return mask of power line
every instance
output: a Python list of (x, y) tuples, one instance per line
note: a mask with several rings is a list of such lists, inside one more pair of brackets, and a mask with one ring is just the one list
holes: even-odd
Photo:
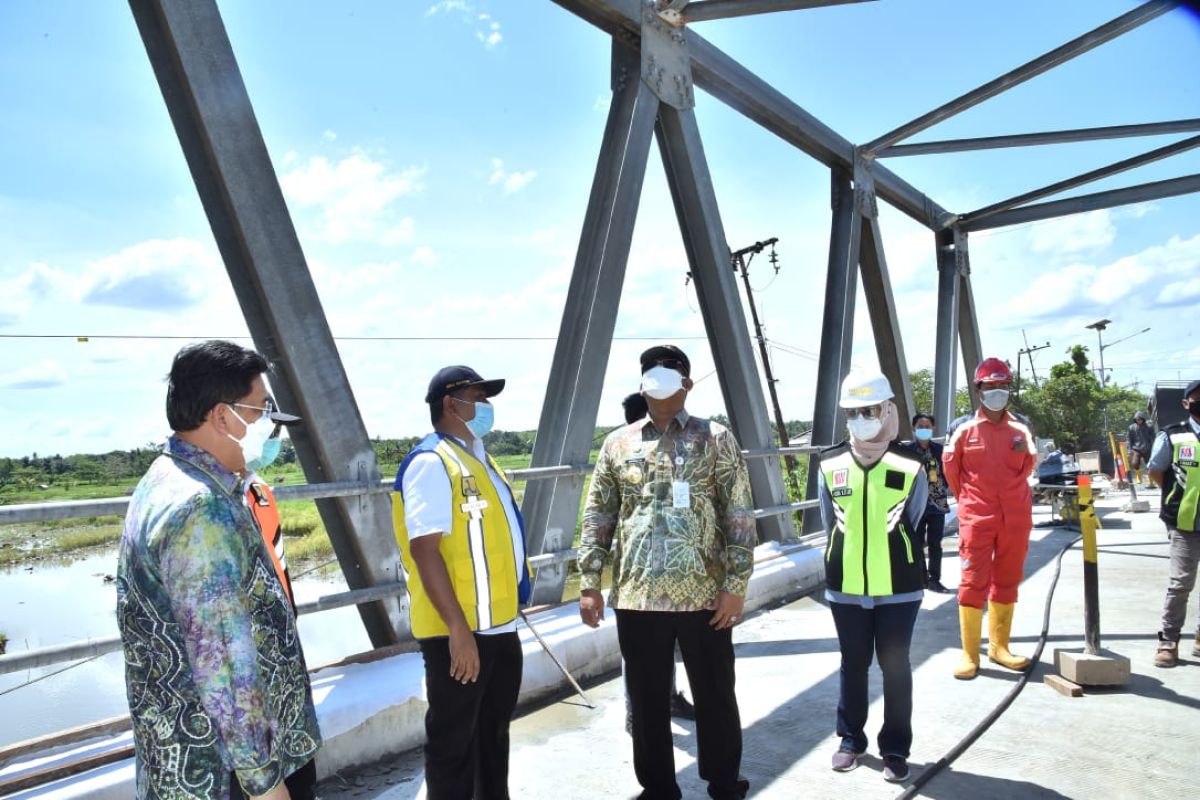
[[(0, 339), (73, 339), (83, 343), (92, 340), (176, 340), (199, 341), (208, 339), (251, 340), (251, 336), (203, 336), (104, 334), (95, 335), (55, 334), (0, 334)], [(557, 341), (558, 336), (334, 336), (334, 341), (370, 341), (374, 342), (401, 341)], [(663, 335), (659, 336), (614, 336), (613, 341), (703, 340), (708, 336), (684, 336)]]

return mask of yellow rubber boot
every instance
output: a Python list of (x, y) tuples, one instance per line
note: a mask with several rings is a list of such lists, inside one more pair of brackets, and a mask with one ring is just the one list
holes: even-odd
[(1004, 604), (989, 600), (989, 633), (988, 656), (990, 661), (1012, 670), (1024, 670), (1030, 663), (1028, 658), (1012, 654), (1009, 649), (1009, 643), (1015, 603)]
[(981, 632), (983, 609), (960, 605), (959, 609), (962, 650), (962, 659), (954, 671), (954, 677), (961, 680), (969, 680), (975, 678), (980, 664), (980, 654)]

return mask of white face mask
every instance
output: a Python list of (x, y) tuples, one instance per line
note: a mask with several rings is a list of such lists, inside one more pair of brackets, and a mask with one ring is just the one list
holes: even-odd
[(240, 440), (227, 433), (228, 438), (238, 443), (242, 450), (245, 462), (252, 470), (254, 465), (264, 460), (264, 448), (274, 430), (274, 425), (268, 414), (264, 413), (252, 424), (246, 422), (231, 406), (227, 406), (234, 415), (246, 428), (246, 432)]
[(856, 417), (848, 420), (847, 425), (851, 437), (861, 441), (865, 441), (873, 439), (882, 429), (882, 421), (877, 418), (873, 418)]
[(982, 392), (982, 403), (988, 409), (994, 411), (1001, 411), (1008, 405), (1010, 392), (1004, 389), (991, 389)]
[(660, 365), (652, 368), (642, 375), (641, 391), (655, 400), (665, 400), (671, 397), (683, 389), (683, 376), (677, 371)]

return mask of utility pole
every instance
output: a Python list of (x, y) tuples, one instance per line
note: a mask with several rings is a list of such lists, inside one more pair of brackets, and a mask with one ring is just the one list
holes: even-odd
[(1019, 350), (1018, 367), (1018, 373), (1020, 373), (1021, 356), (1027, 356), (1029, 361), (1034, 381), (1036, 387), (1040, 388), (1040, 385), (1033, 359), (1033, 353), (1051, 347), (1048, 341), (1043, 345), (1034, 347), (1030, 347), (1024, 330), (1022, 330), (1023, 337), (1025, 341), (1025, 347)]
[[(734, 272), (740, 274), (744, 284), (753, 323), (775, 416), (776, 425), (781, 447), (787, 447), (790, 442), (784, 417), (782, 413), (776, 388), (777, 379), (773, 375), (766, 342), (756, 307), (748, 273), (750, 261), (767, 247), (771, 248), (769, 259), (777, 275), (779, 271), (779, 264), (774, 245), (779, 241), (776, 236), (730, 253)], [(793, 484), (798, 486), (795, 460), (791, 455), (787, 455), (784, 460)]]

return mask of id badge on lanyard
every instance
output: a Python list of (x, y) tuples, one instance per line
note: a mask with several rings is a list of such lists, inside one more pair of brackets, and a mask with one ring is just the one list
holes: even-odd
[(683, 509), (690, 508), (690, 482), (680, 479), (684, 460), (683, 456), (679, 454), (678, 445), (678, 440), (675, 440), (675, 456), (674, 460), (675, 470), (675, 478), (672, 483), (672, 507), (676, 509)]

